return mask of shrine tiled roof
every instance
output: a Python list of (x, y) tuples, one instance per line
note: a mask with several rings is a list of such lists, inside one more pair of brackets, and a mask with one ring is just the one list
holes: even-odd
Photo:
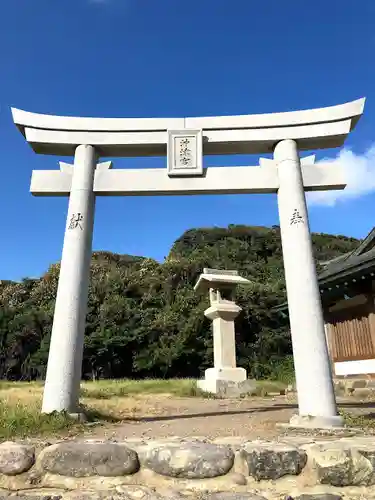
[[(318, 281), (321, 294), (326, 290), (330, 290), (335, 286), (341, 286), (340, 284), (345, 284), (349, 281), (355, 282), (359, 279), (366, 278), (369, 276), (375, 276), (375, 226), (363, 241), (359, 245), (355, 250), (342, 255), (325, 262), (319, 262), (324, 268), (318, 276)], [(284, 302), (273, 309), (274, 311), (287, 312), (288, 303)]]
[(351, 252), (325, 263), (324, 270), (318, 275), (319, 284), (324, 284), (335, 279), (335, 278), (347, 276), (362, 269), (364, 270), (375, 265), (375, 227), (372, 230), (356, 249)]

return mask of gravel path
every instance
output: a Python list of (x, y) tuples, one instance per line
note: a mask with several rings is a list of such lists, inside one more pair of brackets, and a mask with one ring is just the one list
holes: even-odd
[[(103, 427), (95, 427), (88, 429), (85, 433), (85, 437), (108, 438), (123, 440), (127, 438), (135, 438), (154, 439), (175, 436), (185, 437), (204, 436), (211, 439), (230, 436), (246, 436), (250, 441), (258, 438), (269, 439), (274, 438), (284, 432), (275, 424), (288, 422), (297, 409), (295, 401), (288, 400), (285, 396), (270, 398), (258, 398), (238, 400), (223, 400), (151, 396), (143, 401), (141, 409), (134, 418), (124, 420), (115, 424), (108, 424)], [(340, 405), (347, 411), (357, 414), (370, 414), (375, 412), (375, 403), (368, 403), (342, 400)]]

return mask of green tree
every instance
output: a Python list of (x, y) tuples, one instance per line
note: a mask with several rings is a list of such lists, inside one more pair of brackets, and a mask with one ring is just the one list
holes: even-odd
[[(227, 269), (236, 269), (252, 282), (248, 287), (238, 287), (236, 299), (243, 310), (236, 321), (236, 335), (238, 364), (245, 367), (251, 376), (266, 377), (292, 353), (286, 318), (272, 311), (272, 307), (286, 299), (279, 227), (270, 228), (231, 225), (226, 228), (191, 229), (177, 239), (165, 261), (160, 264), (152, 259), (114, 254), (110, 252), (94, 252), (92, 257), (83, 364), (83, 376), (88, 379), (134, 377), (199, 377), (212, 363), (213, 350), (211, 324), (203, 314), (209, 305), (208, 294), (197, 294), (193, 287), (204, 267)], [(25, 279), (18, 283), (7, 281), (0, 283), (0, 378), (16, 380), (40, 379), (45, 376), (60, 264), (53, 264), (40, 279)], [(313, 234), (313, 243), (317, 263), (351, 251), (358, 245), (358, 241), (352, 238), (322, 234)]]

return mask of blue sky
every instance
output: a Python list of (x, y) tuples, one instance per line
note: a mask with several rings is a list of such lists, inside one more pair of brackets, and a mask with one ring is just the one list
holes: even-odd
[[(344, 162), (351, 173), (349, 195), (318, 197), (310, 205), (310, 223), (313, 231), (364, 237), (375, 224), (375, 68), (373, 61), (375, 50), (375, 2), (371, 0), (314, 1), (288, 0), (190, 0), (186, 2), (172, 0), (0, 0), (0, 43), (1, 59), (0, 102), (1, 191), (2, 233), (0, 252), (0, 279), (19, 279), (26, 276), (38, 276), (60, 258), (68, 199), (34, 198), (29, 193), (31, 170), (58, 168), (58, 157), (35, 155), (12, 123), (10, 106), (35, 112), (78, 116), (129, 117), (163, 117), (263, 113), (334, 105), (367, 96), (365, 114), (348, 140), (345, 151), (333, 150), (318, 154), (318, 159), (328, 156)], [(189, 228), (234, 224), (271, 225), (279, 223), (275, 195), (243, 195), (233, 196), (98, 198), (93, 249), (150, 256), (162, 261), (176, 238)], [(162, 166), (160, 159), (117, 159), (114, 168)], [(257, 158), (210, 158), (208, 164), (257, 164)]]

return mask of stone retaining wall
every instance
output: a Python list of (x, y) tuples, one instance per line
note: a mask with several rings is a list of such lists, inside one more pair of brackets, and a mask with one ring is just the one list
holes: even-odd
[[(345, 377), (340, 378), (335, 378), (333, 382), (336, 396), (340, 397), (345, 396), (353, 396), (360, 399), (366, 399), (375, 397), (375, 379), (356, 377), (358, 378)], [(295, 384), (289, 384), (286, 389), (275, 392), (268, 393), (269, 396), (286, 395), (296, 395), (296, 388)]]
[(256, 500), (273, 499), (304, 500), (375, 499), (375, 439), (371, 437), (354, 437), (331, 440), (318, 440), (308, 437), (292, 436), (283, 438), (277, 442), (255, 441), (250, 442), (243, 438), (224, 438), (213, 441), (198, 437), (186, 440), (175, 437), (167, 440), (149, 441), (130, 439), (126, 442), (74, 440), (38, 444), (6, 442), (0, 444), (0, 499), (7, 497), (40, 500), (75, 500), (100, 500), (107, 498), (118, 500), (159, 500), (163, 498), (173, 500), (191, 499), (212, 500)]
[(335, 391), (337, 395), (345, 395), (343, 396), (352, 395), (358, 397), (367, 398), (375, 395), (375, 379), (367, 378), (349, 378), (343, 378), (335, 379), (334, 382)]

